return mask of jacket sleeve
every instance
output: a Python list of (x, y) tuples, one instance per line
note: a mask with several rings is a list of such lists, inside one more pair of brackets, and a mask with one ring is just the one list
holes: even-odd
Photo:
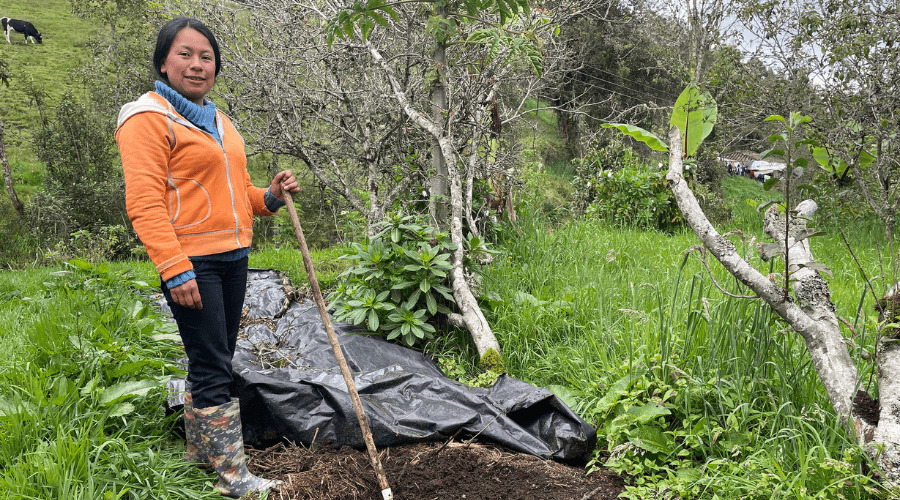
[(169, 132), (165, 116), (154, 112), (143, 112), (128, 118), (116, 132), (116, 141), (120, 151), (125, 179), (126, 209), (135, 231), (147, 250), (149, 256), (164, 281), (174, 277), (193, 268), (188, 256), (183, 252), (170, 219), (165, 197), (169, 174), (170, 145), (168, 139)]
[(275, 214), (268, 209), (265, 203), (265, 194), (268, 188), (260, 188), (253, 185), (250, 179), (249, 173), (245, 169), (245, 180), (247, 193), (250, 201), (253, 213), (256, 216), (270, 216)]

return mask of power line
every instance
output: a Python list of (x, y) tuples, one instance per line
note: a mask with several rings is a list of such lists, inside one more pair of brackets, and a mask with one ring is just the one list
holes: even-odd
[[(588, 73), (580, 70), (576, 70), (577, 74), (584, 76), (591, 86), (636, 100), (649, 100), (655, 102), (666, 101), (658, 96), (650, 93), (644, 90), (630, 87), (601, 78), (591, 73)], [(589, 83), (593, 81), (599, 81), (625, 90), (621, 91), (592, 83)]]

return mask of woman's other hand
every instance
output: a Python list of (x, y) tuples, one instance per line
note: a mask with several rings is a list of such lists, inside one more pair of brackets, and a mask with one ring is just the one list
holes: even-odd
[(181, 306), (191, 309), (202, 309), (202, 304), (198, 286), (197, 287), (196, 279), (192, 279), (179, 286), (169, 289), (172, 299)]
[(299, 193), (299, 186), (297, 181), (290, 170), (284, 170), (275, 175), (272, 181), (270, 188), (270, 193), (280, 199), (283, 199), (283, 193), (285, 190), (293, 194)]

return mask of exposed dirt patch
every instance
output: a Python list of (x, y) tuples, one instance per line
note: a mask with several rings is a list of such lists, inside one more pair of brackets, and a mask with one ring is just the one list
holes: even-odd
[[(492, 444), (417, 443), (380, 449), (380, 460), (396, 500), (464, 499), (469, 500), (598, 500), (615, 499), (624, 489), (624, 480), (610, 471), (598, 471), (586, 476), (584, 468), (570, 466), (511, 451)], [(381, 490), (366, 452), (349, 448), (336, 449), (326, 446), (311, 449), (280, 444), (265, 450), (248, 449), (249, 467), (254, 473), (284, 481), (280, 489), (269, 495), (269, 499), (282, 500), (354, 500), (382, 499)]]

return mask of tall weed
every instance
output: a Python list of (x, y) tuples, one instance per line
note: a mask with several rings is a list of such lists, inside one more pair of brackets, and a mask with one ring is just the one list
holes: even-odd
[[(105, 265), (94, 266), (84, 261), (72, 261), (66, 270), (56, 272), (41, 288), (22, 295), (6, 292), (6, 305), (19, 312), (15, 322), (21, 330), (7, 333), (28, 340), (17, 344), (14, 363), (0, 365), (0, 486), (1, 498), (200, 498), (206, 495), (203, 474), (180, 461), (181, 450), (169, 442), (174, 419), (164, 414), (165, 381), (178, 371), (170, 361), (178, 356), (179, 347), (167, 337), (175, 331), (173, 326), (159, 318), (147, 301), (136, 293), (148, 285), (122, 272), (113, 272)], [(14, 344), (4, 336), (4, 348)]]
[[(736, 296), (747, 292), (714, 261), (709, 270), (687, 250), (697, 244), (693, 234), (678, 232), (671, 234), (612, 227), (597, 220), (581, 220), (549, 230), (540, 221), (522, 218), (518, 230), (501, 234), (504, 257), (484, 271), (483, 304), (503, 348), (510, 374), (549, 388), (598, 428), (599, 445), (593, 466), (609, 465), (632, 479), (625, 498), (875, 498), (886, 495), (866, 472), (869, 458), (851, 441), (830, 406), (801, 339), (760, 302), (725, 296), (712, 281)], [(861, 289), (858, 282), (850, 290), (838, 285), (834, 293), (859, 302)], [(751, 255), (750, 246), (738, 244), (740, 252)], [(872, 341), (856, 339), (864, 350)]]

